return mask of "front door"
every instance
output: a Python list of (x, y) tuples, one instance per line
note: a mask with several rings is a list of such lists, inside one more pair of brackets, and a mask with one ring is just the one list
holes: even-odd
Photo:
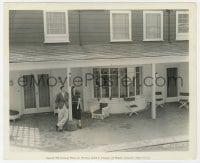
[(177, 101), (178, 93), (178, 84), (177, 80), (178, 76), (178, 71), (177, 67), (173, 68), (167, 68), (167, 101), (170, 102)]
[(23, 75), (23, 76), (25, 83), (23, 89), (24, 87), (24, 114), (37, 113), (42, 112), (46, 112), (50, 111), (50, 93), (49, 86), (47, 81), (49, 76), (48, 74), (42, 74), (34, 73), (36, 74), (27, 75)]

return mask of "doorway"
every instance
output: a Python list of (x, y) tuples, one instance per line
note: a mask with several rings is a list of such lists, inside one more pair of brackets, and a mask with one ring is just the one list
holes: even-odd
[(178, 68), (176, 67), (172, 67), (174, 68), (167, 68), (167, 98), (168, 100), (166, 101), (170, 102), (177, 101), (178, 93), (178, 81), (177, 83), (178, 75)]
[(23, 75), (23, 79), (25, 83), (23, 88), (24, 100), (24, 114), (38, 113), (45, 112), (49, 112), (50, 110), (50, 92), (48, 82), (49, 74), (33, 73), (35, 74), (31, 74)]

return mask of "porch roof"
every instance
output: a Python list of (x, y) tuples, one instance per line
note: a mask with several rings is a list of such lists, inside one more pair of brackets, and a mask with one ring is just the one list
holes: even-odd
[(18, 44), (11, 44), (9, 51), (9, 62), (12, 63), (34, 62), (67, 61), (83, 61), (104, 59), (108, 60), (112, 59), (135, 58), (154, 58), (170, 56), (188, 56), (189, 52), (189, 43), (184, 41), (176, 42), (171, 43), (163, 42), (152, 42), (130, 43), (121, 43), (99, 44), (81, 45), (61, 44), (33, 44), (35, 43), (29, 44)]

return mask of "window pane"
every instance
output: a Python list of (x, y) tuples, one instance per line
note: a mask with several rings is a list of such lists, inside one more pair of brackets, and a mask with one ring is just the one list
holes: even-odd
[(109, 74), (109, 69), (107, 68), (102, 68), (101, 70), (101, 74)]
[(157, 13), (150, 13), (146, 14), (146, 39), (161, 39), (161, 14)]
[(129, 39), (129, 14), (125, 13), (113, 13), (112, 16), (113, 33), (113, 39)]
[(96, 98), (100, 98), (100, 69), (98, 68), (94, 68), (93, 71), (94, 78), (93, 82), (94, 86), (94, 97)]
[(128, 96), (127, 89), (127, 68), (121, 68), (119, 69), (120, 81), (120, 97), (123, 98)]
[(66, 34), (66, 19), (65, 12), (46, 12), (46, 16), (47, 28), (47, 34)]
[(102, 97), (109, 97), (109, 69), (107, 68), (103, 68), (101, 69), (101, 73), (102, 87)]
[(110, 76), (111, 80), (110, 78), (111, 82), (111, 97), (115, 97), (114, 98), (118, 97), (118, 68), (111, 68), (110, 71)]
[(187, 14), (178, 14), (178, 33), (188, 33), (189, 31), (189, 15)]

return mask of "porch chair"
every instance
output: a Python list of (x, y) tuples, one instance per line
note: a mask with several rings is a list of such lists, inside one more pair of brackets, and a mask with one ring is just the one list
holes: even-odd
[(101, 119), (102, 120), (107, 117), (109, 117), (109, 108), (108, 103), (99, 103), (96, 105), (94, 105), (90, 107), (91, 112), (92, 116), (92, 118)]
[(138, 112), (138, 106), (137, 106), (135, 101), (135, 97), (125, 97), (124, 99), (126, 107), (127, 107), (129, 111), (128, 115), (129, 113), (129, 117), (130, 117), (134, 114), (138, 115), (137, 110)]
[(183, 107), (188, 108), (189, 108), (189, 93), (184, 92), (180, 92), (179, 97), (179, 101), (178, 101), (180, 104), (179, 108), (185, 108)]
[(163, 103), (164, 105), (164, 100), (163, 95), (161, 91), (157, 91), (156, 93), (155, 91), (156, 99), (156, 106), (159, 107), (159, 106), (163, 108), (164, 108)]

